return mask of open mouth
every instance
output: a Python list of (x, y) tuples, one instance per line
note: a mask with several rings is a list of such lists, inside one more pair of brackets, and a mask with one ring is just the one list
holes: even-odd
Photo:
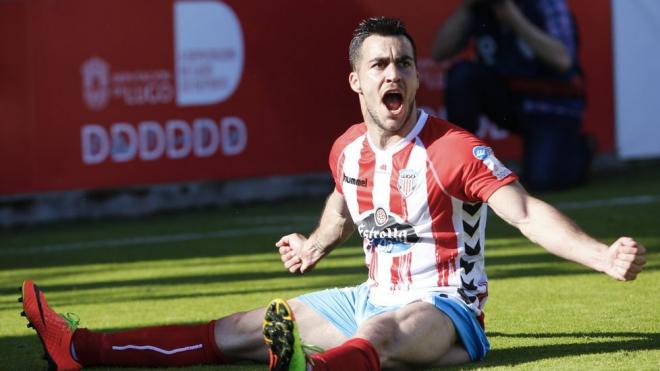
[(403, 104), (403, 97), (401, 93), (397, 92), (389, 92), (384, 95), (382, 100), (384, 104), (390, 112), (395, 113), (399, 112)]

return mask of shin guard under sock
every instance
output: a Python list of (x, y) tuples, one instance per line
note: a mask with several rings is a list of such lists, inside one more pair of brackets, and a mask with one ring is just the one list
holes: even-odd
[(311, 357), (313, 362), (312, 371), (380, 371), (380, 365), (379, 357), (373, 345), (367, 340), (359, 338), (353, 338), (338, 347), (333, 348), (321, 353), (316, 354)]
[(221, 354), (216, 344), (214, 334), (214, 320), (207, 324), (193, 325), (174, 325), (147, 327), (111, 333), (92, 332), (86, 329), (79, 329), (74, 333), (72, 341), (78, 361), (84, 366), (104, 365), (111, 366), (145, 366), (162, 367), (183, 366), (201, 364), (209, 364), (228, 363), (228, 359)]

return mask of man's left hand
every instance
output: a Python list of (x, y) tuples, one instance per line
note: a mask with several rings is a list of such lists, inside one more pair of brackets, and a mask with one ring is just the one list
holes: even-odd
[(645, 247), (637, 243), (633, 238), (627, 237), (621, 237), (610, 246), (607, 251), (607, 267), (605, 273), (614, 278), (621, 281), (625, 281), (634, 280), (641, 271), (646, 260), (644, 255), (646, 251)]

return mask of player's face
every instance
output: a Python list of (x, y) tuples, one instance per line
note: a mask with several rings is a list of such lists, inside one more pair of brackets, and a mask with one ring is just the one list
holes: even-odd
[(403, 36), (388, 36), (372, 35), (365, 39), (361, 47), (360, 58), (356, 66), (356, 70), (349, 75), (349, 81), (353, 90), (359, 94), (365, 121), (369, 125), (375, 125), (383, 132), (389, 135), (405, 135), (412, 127), (416, 118), (415, 96), (419, 85), (419, 75), (413, 57), (413, 49), (409, 40)]

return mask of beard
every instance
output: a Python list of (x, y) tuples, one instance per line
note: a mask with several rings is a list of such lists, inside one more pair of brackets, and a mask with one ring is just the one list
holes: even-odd
[[(366, 110), (369, 116), (378, 127), (383, 131), (392, 133), (393, 131), (386, 126), (380, 119), (375, 109), (367, 105)], [(413, 101), (406, 107), (410, 107), (402, 121), (404, 123), (399, 127), (393, 132), (395, 133), (402, 129), (410, 119), (412, 115), (416, 110), (415, 108), (414, 101)]]

